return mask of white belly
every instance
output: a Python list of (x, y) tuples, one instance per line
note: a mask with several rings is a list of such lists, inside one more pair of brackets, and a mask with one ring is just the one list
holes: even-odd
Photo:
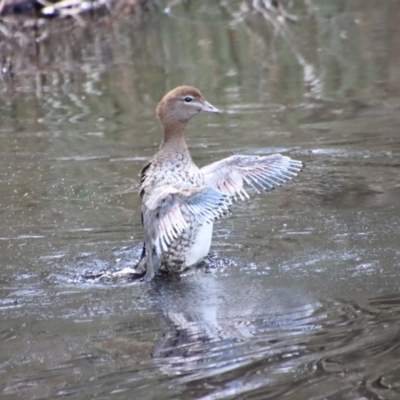
[(208, 254), (211, 244), (213, 228), (213, 223), (205, 223), (198, 231), (196, 238), (194, 243), (190, 249), (187, 253), (186, 258), (186, 266), (190, 266), (195, 264), (198, 262)]

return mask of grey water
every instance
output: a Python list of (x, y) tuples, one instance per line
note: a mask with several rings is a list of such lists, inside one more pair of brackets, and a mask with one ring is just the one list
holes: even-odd
[[(400, 2), (363, 0), (284, 2), (280, 12), (264, 1), (202, 1), (177, 2), (163, 3), (147, 15), (119, 19), (102, 25), (72, 25), (51, 21), (51, 34), (38, 41), (34, 54), (27, 31), (26, 50), (13, 54), (13, 75), (3, 67), (0, 104), (0, 398), (5, 399), (289, 399), (370, 400), (400, 398), (400, 29)], [(115, 271), (135, 264), (141, 253), (140, 203), (137, 193), (140, 167), (157, 151), (162, 135), (153, 110), (166, 91), (184, 83), (199, 87), (207, 99), (224, 113), (219, 116), (198, 115), (188, 126), (186, 138), (196, 164), (203, 165), (233, 154), (263, 155), (278, 152), (303, 161), (307, 168), (290, 184), (272, 193), (253, 195), (249, 201), (234, 204), (231, 215), (215, 224), (212, 248), (213, 268), (158, 278), (151, 282), (83, 278), (87, 272)]]

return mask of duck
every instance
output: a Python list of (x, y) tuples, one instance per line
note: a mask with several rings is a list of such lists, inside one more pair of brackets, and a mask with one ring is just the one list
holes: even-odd
[(197, 88), (190, 86), (179, 86), (167, 93), (156, 107), (156, 115), (163, 129), (163, 140), (158, 152), (141, 168), (139, 194), (141, 201), (141, 216), (144, 235), (143, 250), (139, 261), (133, 270), (139, 276), (148, 280), (163, 272), (178, 273), (197, 265), (208, 255), (211, 246), (214, 221), (227, 214), (234, 200), (245, 200), (249, 198), (245, 184), (256, 192), (269, 191), (287, 182), (296, 176), (303, 168), (302, 162), (280, 154), (258, 156), (252, 155), (233, 155), (200, 168), (194, 163), (184, 137), (185, 129), (190, 120), (195, 116), (204, 113), (220, 115), (221, 111), (208, 102)]

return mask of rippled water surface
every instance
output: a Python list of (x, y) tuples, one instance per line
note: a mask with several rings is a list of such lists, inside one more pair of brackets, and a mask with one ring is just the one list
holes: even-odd
[[(279, 13), (265, 2), (215, 1), (173, 3), (164, 14), (165, 3), (134, 21), (121, 19), (97, 27), (77, 25), (72, 32), (52, 21), (55, 32), (36, 44), (36, 54), (30, 47), (13, 54), (13, 75), (3, 65), (0, 106), (0, 247), (0, 397), (6, 399), (46, 399), (62, 397), (73, 399), (358, 399), (400, 399), (400, 59), (399, 2), (377, 2), (373, 0), (281, 2), (286, 8)], [(198, 116), (189, 125), (186, 136), (194, 159), (200, 166), (233, 154), (267, 154), (278, 152), (306, 162), (306, 168), (293, 183), (271, 194), (252, 196), (250, 201), (234, 204), (231, 216), (215, 224), (211, 269), (190, 272), (180, 277), (160, 277), (149, 283), (114, 280), (84, 280), (85, 272), (115, 271), (135, 264), (140, 254), (142, 238), (137, 190), (139, 169), (157, 150), (162, 136), (153, 110), (164, 93), (178, 84), (197, 85), (210, 102), (225, 112), (220, 116)]]

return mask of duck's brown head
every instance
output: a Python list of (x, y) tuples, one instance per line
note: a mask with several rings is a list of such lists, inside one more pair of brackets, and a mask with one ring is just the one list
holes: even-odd
[(206, 101), (199, 90), (190, 86), (180, 86), (167, 93), (158, 105), (156, 110), (156, 114), (162, 125), (166, 126), (171, 124), (184, 125), (194, 116), (201, 112), (212, 113), (220, 113), (219, 110)]

